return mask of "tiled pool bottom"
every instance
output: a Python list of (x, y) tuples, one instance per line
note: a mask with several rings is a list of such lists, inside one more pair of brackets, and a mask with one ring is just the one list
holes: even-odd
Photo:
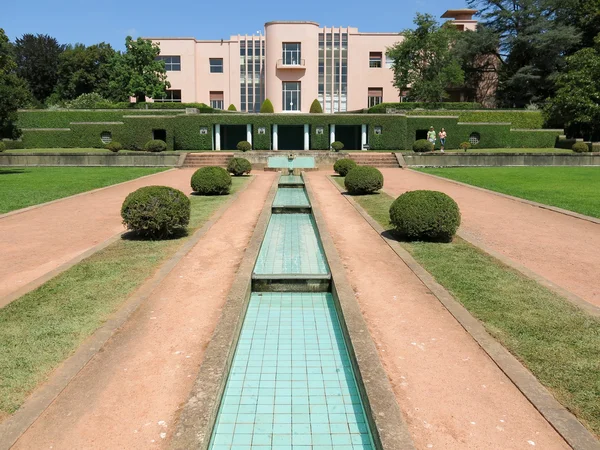
[(301, 185), (305, 184), (301, 176), (293, 175), (281, 175), (279, 179), (279, 185), (289, 185), (287, 184), (296, 185)]
[(306, 191), (302, 188), (278, 188), (273, 204), (273, 207), (298, 206), (303, 207), (309, 207), (310, 205)]
[(311, 214), (272, 214), (257, 260), (254, 273), (261, 275), (284, 274), (328, 274), (329, 270), (322, 247), (317, 234), (316, 226)]
[(210, 448), (214, 450), (369, 450), (374, 448), (331, 293), (253, 293), (251, 297), (222, 401)]

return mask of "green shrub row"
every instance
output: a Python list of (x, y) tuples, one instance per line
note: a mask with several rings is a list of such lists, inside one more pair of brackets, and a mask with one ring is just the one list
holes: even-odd
[(473, 111), (453, 111), (447, 110), (445, 111), (411, 111), (407, 112), (407, 116), (416, 116), (423, 115), (430, 116), (435, 115), (458, 116), (458, 122), (465, 123), (465, 122), (474, 123), (511, 123), (511, 128), (524, 129), (543, 129), (544, 121), (543, 114), (539, 111), (517, 110), (495, 110)]
[[(525, 130), (511, 131), (511, 125), (459, 123), (455, 117), (429, 117), (376, 114), (361, 115), (289, 114), (236, 114), (232, 113), (195, 115), (153, 114), (125, 114), (121, 111), (59, 111), (21, 112), (29, 128), (64, 128), (70, 130), (24, 130), (23, 147), (30, 148), (104, 147), (100, 137), (102, 132), (112, 132), (112, 139), (122, 143), (125, 149), (143, 149), (146, 142), (154, 138), (153, 130), (165, 130), (167, 149), (196, 150), (211, 150), (213, 145), (213, 128), (215, 124), (228, 125), (253, 125), (252, 146), (254, 150), (270, 150), (272, 143), (272, 125), (310, 125), (311, 150), (327, 150), (330, 146), (330, 125), (368, 125), (368, 140), (371, 150), (398, 150), (411, 149), (417, 134), (417, 130), (427, 130), (432, 124), (438, 132), (443, 126), (448, 134), (446, 149), (457, 149), (461, 142), (468, 141), (471, 133), (479, 133), (481, 137), (480, 145), (474, 145), (473, 150), (480, 148), (536, 147), (543, 148), (553, 147), (560, 132), (553, 130)], [(6, 143), (8, 148), (17, 143)], [(200, 129), (205, 129), (206, 133), (202, 134)]]
[(120, 122), (124, 120), (124, 116), (133, 115), (173, 115), (180, 114), (180, 111), (151, 111), (131, 109), (131, 110), (100, 111), (86, 110), (50, 111), (40, 110), (18, 111), (18, 126), (21, 128), (69, 128), (72, 122)]
[(458, 110), (481, 109), (482, 105), (478, 103), (458, 102), (443, 102), (435, 103), (413, 102), (404, 102), (400, 103), (382, 103), (372, 107), (367, 110), (368, 113), (385, 114), (388, 108), (392, 108), (400, 110), (412, 110), (417, 109), (440, 110), (438, 109), (447, 110)]

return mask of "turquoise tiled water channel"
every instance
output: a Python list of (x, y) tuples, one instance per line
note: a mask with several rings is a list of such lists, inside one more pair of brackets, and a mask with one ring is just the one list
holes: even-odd
[[(210, 449), (217, 450), (370, 450), (375, 449), (332, 294), (328, 292), (253, 292), (250, 298), (211, 440)], [(271, 216), (254, 270), (256, 275), (329, 275), (329, 269), (312, 213), (280, 213)], [(310, 206), (305, 188), (279, 188), (272, 206)], [(304, 184), (301, 177), (282, 176), (278, 183)]]
[(370, 450), (374, 448), (331, 293), (253, 293), (242, 329), (212, 440), (212, 450), (254, 450), (265, 449), (284, 450)]
[(274, 207), (288, 207), (295, 206), (306, 207), (310, 206), (310, 205), (305, 189), (301, 188), (280, 188), (277, 192), (273, 204)]
[(297, 156), (293, 159), (290, 159), (286, 156), (274, 156), (272, 157), (268, 157), (268, 167), (273, 168), (286, 168), (290, 169), (299, 168), (315, 168), (315, 158), (312, 156)]
[(254, 271), (254, 273), (261, 275), (268, 274), (328, 274), (329, 270), (322, 247), (317, 235), (315, 222), (311, 214), (284, 214), (272, 214), (259, 254)]
[(282, 175), (279, 179), (279, 185), (293, 184), (297, 185), (304, 184), (303, 180), (301, 176), (291, 175)]

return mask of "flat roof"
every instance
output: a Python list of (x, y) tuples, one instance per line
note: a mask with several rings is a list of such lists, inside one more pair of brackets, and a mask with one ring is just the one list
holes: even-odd
[(455, 16), (460, 15), (465, 15), (469, 14), (472, 15), (476, 14), (479, 10), (466, 8), (464, 9), (451, 9), (446, 11), (441, 17), (442, 18), (455, 18)]
[(312, 21), (269, 21), (264, 24), (265, 27), (270, 25), (277, 24), (305, 24), (318, 26), (320, 25), (316, 22)]

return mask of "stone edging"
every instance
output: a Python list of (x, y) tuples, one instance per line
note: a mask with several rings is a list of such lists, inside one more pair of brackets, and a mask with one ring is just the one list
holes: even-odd
[(600, 219), (595, 218), (560, 208), (517, 197), (476, 186), (450, 179), (446, 178), (440, 176), (418, 171), (414, 171), (418, 173), (462, 186), (468, 187), (474, 189), (498, 196), (523, 203), (569, 216), (594, 223), (600, 224)]
[(61, 393), (73, 379), (102, 348), (107, 341), (115, 334), (131, 315), (152, 293), (177, 265), (200, 240), (231, 205), (248, 187), (257, 177), (253, 177), (249, 182), (236, 193), (212, 215), (210, 219), (167, 261), (161, 266), (155, 274), (135, 291), (108, 320), (79, 346), (73, 355), (60, 364), (49, 377), (47, 381), (32, 394), (19, 409), (19, 410), (0, 424), (0, 450), (9, 450), (17, 441)]
[(168, 172), (177, 169), (175, 168), (171, 168), (166, 170), (152, 174), (147, 175), (130, 180), (95, 189), (88, 191), (80, 192), (80, 193), (65, 197), (39, 204), (20, 209), (3, 214), (0, 214), (0, 220), (5, 218), (11, 216), (23, 213), (42, 207), (46, 206), (66, 200), (93, 193), (99, 192), (116, 186), (120, 186), (126, 184), (131, 183), (138, 180)]
[[(359, 205), (349, 195), (343, 195), (347, 200), (423, 283), (490, 357), (499, 368), (571, 447), (576, 450), (600, 450), (600, 443), (565, 407), (561, 405), (543, 385), (505, 348), (489, 334), (481, 323), (422, 267), (398, 242), (389, 238), (382, 234), (385, 230)], [(333, 185), (342, 194), (343, 190), (332, 178), (328, 177)]]
[[(386, 373), (380, 360), (378, 353), (351, 286), (346, 276), (344, 267), (326, 225), (320, 209), (313, 207), (313, 214), (330, 269), (333, 281), (333, 294), (338, 300), (343, 326), (347, 332), (350, 357), (355, 360), (358, 382), (363, 385), (366, 395), (365, 409), (370, 413), (373, 431), (379, 439), (383, 449), (401, 449), (410, 450), (415, 448)], [(306, 190), (311, 204), (315, 204), (313, 191), (308, 180), (304, 177)]]
[(270, 189), (251, 238), (246, 249), (233, 283), (229, 291), (221, 316), (208, 345), (194, 385), (177, 421), (169, 448), (185, 450), (193, 448), (203, 450), (209, 449), (212, 429), (219, 409), (221, 396), (225, 386), (235, 350), (235, 345), (240, 332), (251, 291), (251, 276), (267, 227), (271, 214), (271, 205), (277, 190), (279, 177), (276, 177)]

